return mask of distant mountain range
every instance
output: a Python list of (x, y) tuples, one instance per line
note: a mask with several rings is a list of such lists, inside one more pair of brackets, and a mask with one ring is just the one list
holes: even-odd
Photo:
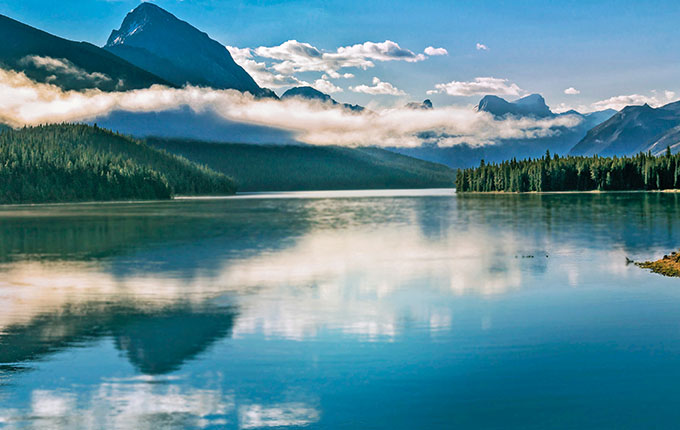
[(677, 152), (680, 141), (680, 102), (675, 102), (658, 108), (653, 108), (647, 104), (640, 106), (627, 106), (608, 120), (594, 127), (571, 151), (571, 155), (628, 155), (650, 151), (655, 154), (663, 152), (669, 146)]
[[(258, 97), (279, 98), (271, 90), (260, 87), (246, 71), (236, 63), (226, 48), (203, 32), (154, 4), (145, 2), (138, 6), (125, 17), (119, 29), (112, 32), (105, 46), (100, 48), (86, 42), (75, 42), (60, 38), (0, 15), (0, 67), (22, 72), (37, 82), (51, 83), (68, 90), (99, 89), (105, 91), (122, 91), (145, 88), (155, 84), (179, 87), (187, 84), (248, 92)], [(568, 115), (577, 116), (582, 120), (576, 128), (554, 127), (554, 134), (548, 137), (531, 139), (508, 139), (481, 147), (462, 144), (454, 147), (438, 147), (436, 131), (421, 133), (422, 146), (415, 148), (388, 148), (394, 152), (458, 168), (477, 165), (482, 160), (497, 162), (513, 158), (540, 157), (548, 150), (557, 154), (590, 155), (630, 155), (644, 150), (657, 154), (669, 147), (675, 152), (680, 151), (680, 101), (656, 109), (649, 106), (628, 106), (619, 112), (608, 110), (584, 114), (572, 110), (559, 114), (552, 112), (541, 95), (532, 94), (514, 101), (491, 95), (483, 97), (475, 109), (480, 112), (486, 112), (500, 119), (509, 117), (547, 119)], [(115, 112), (92, 121), (118, 131), (141, 137), (154, 136), (201, 139), (215, 142), (234, 141), (253, 143), (296, 144), (294, 136), (288, 131), (260, 126), (230, 122), (210, 112), (195, 112), (187, 107), (172, 111), (147, 113), (129, 112)], [(367, 111), (362, 106), (338, 102), (329, 95), (308, 86), (290, 88), (281, 99), (299, 98), (315, 100), (354, 112)], [(405, 107), (412, 109), (435, 109), (430, 100), (408, 103)]]
[[(473, 146), (464, 144), (451, 147), (441, 147), (432, 142), (428, 144), (428, 140), (435, 141), (436, 134), (429, 135), (425, 133), (421, 136), (425, 143), (422, 147), (410, 148), (391, 148), (393, 151), (410, 156), (444, 164), (454, 168), (463, 168), (477, 166), (482, 159), (488, 162), (499, 162), (514, 158), (520, 159), (529, 157), (533, 158), (543, 156), (548, 149), (551, 153), (566, 155), (587, 133), (590, 129), (611, 117), (617, 112), (610, 109), (586, 114), (582, 114), (574, 110), (559, 114), (553, 113), (539, 94), (532, 94), (512, 102), (497, 96), (488, 95), (483, 97), (475, 109), (480, 112), (487, 112), (500, 119), (508, 117), (525, 118), (554, 118), (566, 115), (578, 116), (581, 120), (579, 125), (573, 128), (555, 127), (555, 134), (549, 137), (529, 139), (510, 139), (502, 140), (493, 145), (479, 146)], [(409, 104), (414, 106), (418, 104)]]
[(188, 23), (180, 20), (165, 10), (151, 3), (144, 2), (127, 15), (119, 29), (112, 32), (104, 49), (178, 86), (189, 84), (220, 89), (234, 89), (258, 96), (277, 97), (271, 90), (261, 88), (247, 72), (235, 62), (226, 47), (222, 45)]

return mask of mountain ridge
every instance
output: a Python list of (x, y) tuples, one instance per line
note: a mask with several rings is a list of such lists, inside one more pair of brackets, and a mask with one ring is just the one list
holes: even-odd
[(241, 66), (237, 64), (225, 46), (211, 38), (204, 32), (153, 3), (143, 2), (123, 18), (120, 28), (111, 32), (104, 49), (132, 63), (161, 77), (177, 86), (188, 84), (219, 89), (232, 89), (253, 94), (259, 97), (277, 97), (271, 90), (260, 87), (255, 81)]
[(87, 42), (78, 42), (65, 39), (0, 14), (0, 40), (4, 40), (0, 47), (0, 64), (4, 68), (25, 73), (32, 81), (54, 84), (65, 90), (79, 90), (95, 88), (105, 91), (120, 91), (147, 88), (155, 84), (175, 86), (169, 82), (107, 51)]
[(591, 129), (570, 151), (570, 155), (631, 155), (641, 152), (653, 151), (657, 153), (664, 151), (666, 146), (673, 146), (680, 142), (680, 136), (674, 129), (680, 125), (680, 102), (675, 102), (656, 108), (652, 107), (648, 104), (627, 106), (606, 121)]
[(346, 109), (356, 112), (361, 112), (365, 110), (363, 106), (346, 103), (339, 103), (329, 95), (318, 90), (310, 86), (297, 86), (289, 89), (281, 95), (282, 100), (293, 98), (300, 98), (310, 100), (317, 100), (333, 106), (341, 106)]

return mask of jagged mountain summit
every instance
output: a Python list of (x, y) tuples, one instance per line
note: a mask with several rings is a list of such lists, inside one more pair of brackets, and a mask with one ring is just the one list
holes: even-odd
[(178, 86), (188, 84), (211, 87), (219, 89), (233, 89), (259, 96), (275, 96), (271, 90), (261, 88), (247, 72), (235, 62), (226, 47), (191, 25), (152, 3), (144, 2), (126, 16), (120, 28), (112, 32), (104, 49), (144, 69), (149, 71)]
[(96, 88), (105, 91), (121, 91), (146, 88), (154, 84), (173, 85), (159, 77), (148, 72), (109, 52), (89, 43), (66, 40), (22, 23), (5, 16), (0, 15), (0, 53), (0, 64), (3, 68), (25, 73), (27, 77), (37, 82), (54, 84), (66, 90), (79, 90)]
[(286, 91), (281, 97), (282, 100), (296, 97), (311, 100), (318, 100), (324, 103), (335, 106), (336, 105), (340, 105), (346, 109), (356, 112), (360, 112), (366, 109), (362, 106), (345, 103), (341, 104), (335, 100), (329, 95), (315, 89), (315, 88), (308, 86), (301, 86), (292, 88)]
[(654, 153), (660, 153), (670, 146), (675, 148), (679, 141), (680, 135), (677, 128), (680, 124), (680, 102), (675, 102), (655, 109), (647, 104), (640, 106), (627, 106), (608, 120), (590, 130), (584, 138), (569, 152), (574, 155), (630, 155), (642, 152), (652, 151)]

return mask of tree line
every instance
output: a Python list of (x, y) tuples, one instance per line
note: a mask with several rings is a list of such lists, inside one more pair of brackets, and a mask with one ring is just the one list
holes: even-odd
[(543, 158), (520, 160), (514, 159), (500, 163), (487, 164), (482, 160), (479, 167), (459, 170), (456, 177), (456, 187), (458, 192), (520, 192), (543, 191), (581, 191), (604, 190), (659, 190), (680, 188), (680, 154), (673, 155), (669, 147), (664, 155), (655, 156), (650, 153), (643, 153), (630, 157), (571, 156), (561, 157), (557, 155), (551, 156), (548, 150)]
[(0, 133), (0, 204), (76, 201), (137, 200), (146, 199), (166, 199), (176, 195), (217, 194), (232, 194), (235, 190), (235, 185), (231, 178), (175, 155), (149, 147), (146, 143), (94, 126), (66, 124), (8, 129)]

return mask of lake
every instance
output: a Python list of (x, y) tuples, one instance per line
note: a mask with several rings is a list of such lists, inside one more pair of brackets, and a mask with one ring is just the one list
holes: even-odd
[(677, 428), (680, 417), (680, 279), (666, 278), (626, 264), (626, 257), (638, 260), (654, 259), (680, 247), (680, 194), (648, 193), (510, 195), (455, 195), (452, 190), (288, 193), (153, 202), (0, 207), (0, 429), (199, 429), (311, 428), (316, 429), (599, 429)]

